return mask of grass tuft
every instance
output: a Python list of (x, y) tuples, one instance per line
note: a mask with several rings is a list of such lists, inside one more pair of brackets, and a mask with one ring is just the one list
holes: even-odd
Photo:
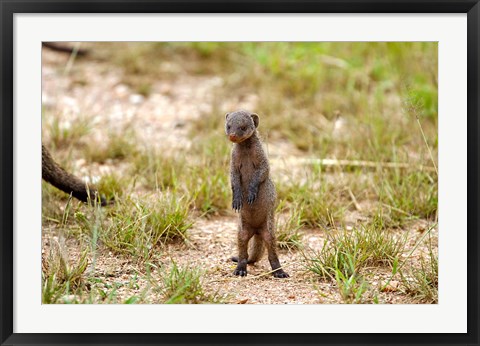
[(62, 120), (62, 116), (53, 116), (47, 113), (48, 114), (42, 114), (42, 135), (47, 138), (50, 145), (57, 149), (64, 149), (69, 148), (75, 145), (85, 136), (91, 131), (91, 118), (86, 116), (81, 116), (76, 118), (75, 121), (67, 120)]
[(202, 270), (195, 268), (184, 267), (182, 268), (178, 267), (176, 263), (172, 260), (172, 265), (169, 271), (163, 275), (163, 286), (162, 293), (166, 304), (191, 304), (220, 303), (224, 300), (217, 294), (212, 294), (206, 293), (201, 281), (201, 278), (204, 274)]
[(277, 183), (278, 199), (294, 206), (293, 207), (295, 218), (299, 220), (302, 226), (325, 229), (330, 226), (333, 226), (333, 222), (341, 219), (345, 211), (349, 207), (349, 203), (342, 195), (346, 195), (343, 187), (337, 185), (328, 179), (327, 175), (318, 170), (314, 167), (313, 169), (308, 169), (304, 179), (301, 178), (293, 182), (283, 182)]
[(332, 231), (328, 235), (321, 250), (312, 254), (306, 256), (307, 264), (308, 269), (323, 279), (334, 279), (340, 272), (343, 277), (350, 277), (354, 274), (370, 266), (391, 266), (397, 261), (405, 246), (406, 237), (396, 237), (391, 233), (382, 229), (376, 223), (366, 226), (356, 227), (350, 231), (346, 230)]
[(378, 177), (378, 183), (374, 187), (381, 203), (386, 212), (391, 226), (401, 226), (407, 221), (414, 219), (433, 219), (436, 217), (438, 202), (438, 188), (437, 181), (427, 172), (411, 172), (396, 169), (381, 172)]
[(438, 254), (434, 251), (434, 247), (429, 233), (429, 238), (427, 258), (423, 257), (425, 256), (420, 257), (420, 261), (419, 266), (415, 267), (416, 266), (404, 271), (400, 271), (400, 273), (405, 292), (418, 301), (425, 303), (429, 303), (434, 304), (438, 303)]
[(277, 206), (276, 217), (276, 235), (278, 247), (282, 249), (292, 250), (304, 247), (303, 246), (302, 241), (302, 237), (300, 231), (302, 224), (301, 213), (297, 206), (295, 206), (289, 211), (285, 205), (285, 203), (281, 203)]
[(146, 188), (153, 190), (159, 189), (164, 190), (171, 188), (177, 188), (179, 180), (185, 170), (186, 162), (183, 153), (175, 156), (169, 155), (164, 155), (155, 150), (151, 150), (146, 150), (133, 158), (132, 167), (132, 175), (138, 177), (139, 182), (145, 185)]
[(84, 151), (84, 158), (92, 162), (105, 163), (109, 160), (131, 160), (131, 158), (137, 155), (138, 150), (136, 146), (136, 139), (133, 133), (127, 131), (124, 133), (112, 132), (105, 135), (105, 139), (100, 143), (93, 141), (89, 142)]
[(88, 265), (87, 254), (85, 250), (77, 263), (73, 263), (69, 260), (65, 245), (61, 245), (59, 241), (51, 238), (48, 253), (42, 256), (42, 303), (47, 304), (53, 304), (62, 302), (62, 297), (75, 293), (77, 289), (83, 284), (83, 275)]
[(108, 247), (117, 252), (131, 255), (142, 258), (146, 260), (152, 256), (155, 246), (163, 244), (167, 242), (178, 240), (185, 241), (188, 237), (187, 233), (188, 229), (192, 226), (193, 222), (189, 220), (188, 214), (190, 202), (187, 198), (170, 195), (164, 195), (157, 198), (154, 202), (148, 203), (127, 199), (116, 204), (114, 208), (109, 212), (109, 220), (104, 220), (100, 234), (100, 240)]
[(146, 199), (141, 202), (129, 197), (115, 200), (115, 205), (103, 208), (96, 206), (84, 206), (84, 209), (74, 212), (75, 219), (80, 228), (80, 233), (92, 241), (94, 249), (98, 240), (105, 246), (117, 253), (127, 256), (132, 256), (138, 260), (147, 260), (156, 254), (156, 247), (169, 242), (188, 240), (188, 231), (194, 223), (189, 216), (191, 201), (185, 197), (181, 197), (171, 194), (165, 194), (150, 200)]

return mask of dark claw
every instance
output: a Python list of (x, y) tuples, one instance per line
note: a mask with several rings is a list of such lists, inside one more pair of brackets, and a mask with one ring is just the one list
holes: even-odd
[(242, 203), (238, 201), (236, 201), (234, 200), (232, 204), (232, 208), (237, 212), (239, 212), (240, 211), (242, 207)]
[(254, 204), (252, 203), (256, 200), (257, 196), (257, 193), (253, 192), (250, 192), (248, 198), (247, 197), (247, 202), (249, 205)]
[(234, 196), (232, 204), (232, 208), (237, 212), (239, 212), (241, 210), (242, 206), (242, 196), (240, 195)]
[(278, 270), (274, 272), (273, 271), (273, 276), (276, 278), (287, 278), (290, 276), (287, 273), (282, 270)]
[(247, 275), (247, 271), (243, 269), (238, 269), (238, 268), (232, 273), (237, 276), (242, 276), (242, 277)]

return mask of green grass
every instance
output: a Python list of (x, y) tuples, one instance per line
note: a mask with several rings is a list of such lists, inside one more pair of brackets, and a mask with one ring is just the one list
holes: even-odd
[(66, 252), (64, 247), (56, 240), (50, 238), (50, 247), (48, 252), (42, 260), (42, 303), (47, 304), (56, 303), (65, 296), (75, 292), (83, 283), (83, 274), (87, 267), (87, 252), (83, 252), (77, 263), (71, 263)]
[(111, 174), (102, 175), (99, 181), (95, 184), (97, 188), (101, 193), (102, 196), (106, 198), (107, 201), (112, 201), (112, 202), (120, 197), (122, 197), (127, 193), (128, 193), (127, 189), (130, 183), (126, 178), (119, 175), (115, 173), (109, 173)]
[(175, 156), (166, 154), (165, 155), (156, 150), (152, 149), (150, 150), (146, 150), (135, 156), (130, 161), (132, 165), (130, 174), (138, 179), (137, 180), (147, 188), (151, 190), (161, 189), (159, 190), (175, 189), (178, 185), (179, 177), (181, 177), (184, 172), (186, 164), (183, 153)]
[(147, 261), (165, 244), (171, 242), (184, 241), (188, 240), (188, 231), (194, 223), (189, 214), (191, 201), (184, 196), (182, 197), (171, 194), (154, 196), (142, 201), (129, 197), (115, 198), (113, 205), (107, 207), (91, 206), (76, 203), (72, 208), (66, 208), (65, 214), (68, 225), (64, 231), (67, 235), (90, 241), (94, 250), (96, 249), (98, 240), (104, 246), (120, 255), (129, 256), (141, 261)]
[(339, 293), (345, 303), (362, 303), (370, 301), (363, 295), (369, 290), (370, 281), (366, 276), (374, 272), (374, 268), (396, 268), (406, 244), (406, 236), (401, 237), (385, 230), (382, 217), (376, 217), (374, 221), (370, 224), (349, 230), (330, 231), (325, 238), (322, 249), (318, 251), (304, 251), (304, 255), (306, 268), (313, 273), (320, 279), (335, 282)]
[[(103, 216), (100, 216), (103, 220), (101, 228), (99, 230), (99, 239), (109, 248), (119, 253), (128, 254), (146, 260), (150, 258), (155, 251), (155, 247), (170, 241), (179, 240), (185, 241), (188, 236), (187, 232), (194, 222), (189, 219), (189, 208), (190, 202), (187, 198), (167, 195), (156, 198), (154, 202), (144, 202), (128, 199), (116, 203), (112, 209), (107, 211), (108, 215), (108, 219)], [(91, 222), (90, 229), (93, 226)]]
[(222, 297), (216, 293), (207, 293), (204, 288), (201, 279), (204, 275), (204, 272), (198, 268), (182, 267), (178, 267), (176, 263), (172, 261), (172, 264), (169, 270), (163, 276), (163, 284), (161, 290), (162, 296), (163, 294), (164, 303), (169, 304), (194, 304), (217, 303), (223, 302), (223, 297)]
[(374, 187), (379, 199), (379, 201), (386, 210), (391, 225), (400, 226), (409, 220), (416, 219), (433, 219), (436, 217), (438, 202), (438, 188), (436, 176), (427, 172), (411, 171), (391, 170), (379, 173), (378, 183)]
[(205, 168), (195, 167), (190, 169), (191, 175), (187, 184), (187, 188), (193, 196), (193, 207), (203, 215), (208, 216), (212, 214), (223, 214), (230, 209), (231, 203), (231, 192), (230, 183), (226, 172), (219, 171), (207, 166), (203, 167)]
[(322, 279), (334, 279), (340, 273), (344, 277), (348, 278), (366, 268), (373, 266), (381, 266), (391, 267), (399, 261), (399, 256), (403, 253), (406, 242), (406, 234), (402, 236), (397, 235), (387, 230), (385, 226), (383, 217), (378, 214), (370, 223), (354, 227), (351, 229), (330, 230), (326, 235), (322, 249), (318, 251), (308, 252), (304, 253), (308, 269), (319, 276)]
[[(54, 239), (50, 239), (50, 245), (48, 253), (42, 259), (42, 304), (127, 304), (144, 303), (148, 302), (148, 295), (151, 287), (139, 288), (137, 274), (130, 278), (128, 282), (118, 280), (113, 282), (109, 281), (105, 278), (94, 277), (87, 269), (87, 265), (91, 262), (91, 253), (85, 247), (78, 260), (72, 260), (68, 258), (67, 247)], [(123, 288), (133, 289), (139, 292), (124, 299), (118, 298), (118, 290)]]
[(63, 216), (63, 212), (61, 207), (65, 205), (69, 199), (69, 195), (57, 189), (51, 185), (43, 181), (42, 182), (42, 223), (54, 223), (58, 224), (61, 223)]
[(42, 113), (42, 136), (49, 139), (50, 145), (56, 149), (67, 149), (76, 144), (90, 132), (92, 127), (92, 121), (90, 116), (81, 116), (75, 119), (75, 121), (63, 119), (67, 117), (63, 114), (53, 115), (48, 111), (44, 110)]
[(400, 271), (402, 283), (404, 287), (405, 292), (413, 297), (417, 301), (424, 303), (430, 303), (434, 304), (438, 303), (438, 253), (434, 250), (437, 246), (430, 237), (427, 246), (427, 253), (426, 258), (422, 255), (418, 266), (414, 266), (409, 269), (402, 271)]
[(348, 208), (350, 203), (345, 197), (345, 192), (342, 186), (330, 180), (328, 176), (317, 166), (312, 168), (306, 168), (304, 178), (296, 181), (288, 182), (281, 182), (277, 183), (278, 200), (288, 203), (291, 207), (291, 212), (302, 226), (313, 228), (325, 228), (333, 226), (333, 222), (342, 218), (343, 214)]
[[(256, 110), (262, 118), (261, 132), (271, 140), (285, 139), (314, 157), (340, 158), (346, 160), (369, 160), (375, 162), (392, 162), (431, 165), (420, 131), (416, 131), (416, 118), (420, 115), (430, 148), (436, 156), (437, 98), (437, 43), (288, 43), (256, 43), (182, 42), (184, 43), (123, 44), (122, 55), (113, 60), (129, 74), (149, 75), (155, 67), (149, 67), (145, 62), (152, 57), (161, 57), (172, 61), (184, 59), (193, 62), (195, 73), (224, 75), (224, 88), (214, 97), (212, 114), (204, 114), (191, 125), (191, 136), (197, 139), (213, 137), (213, 132), (219, 136), (217, 152), (202, 152), (203, 145), (193, 147), (194, 154), (203, 155), (197, 160), (203, 164), (190, 170), (193, 176), (180, 176), (181, 167), (171, 171), (172, 164), (163, 162), (149, 171), (137, 170), (138, 176), (149, 178), (148, 187), (178, 185), (178, 179), (186, 179), (189, 192), (197, 184), (195, 208), (208, 215), (228, 209), (226, 194), (227, 179), (221, 173), (225, 166), (208, 157), (228, 157), (222, 146), (223, 116), (220, 100), (233, 91), (240, 98), (253, 90), (258, 96), (259, 104)], [(399, 183), (404, 179), (385, 171), (365, 193), (369, 196), (375, 194), (392, 216), (392, 222), (401, 225), (403, 217), (398, 214), (429, 218), (436, 213), (436, 187), (429, 188), (427, 179), (437, 179), (428, 173), (420, 172), (416, 179), (414, 172), (406, 179), (422, 192), (414, 197)], [(293, 201), (295, 192), (303, 196), (304, 223), (311, 227), (328, 226), (331, 219), (340, 220), (346, 208), (350, 208), (346, 190), (337, 183), (322, 183), (314, 193), (309, 194), (311, 181), (302, 186), (295, 182), (292, 188), (279, 188), (281, 197)], [(344, 125), (337, 135), (336, 120), (341, 120)], [(207, 186), (203, 182), (211, 176), (215, 183)]]
[(193, 123), (190, 133), (195, 144), (191, 152), (194, 158), (190, 163), (185, 178), (186, 194), (188, 190), (193, 193), (194, 207), (204, 215), (219, 214), (224, 213), (231, 208), (231, 191), (229, 175), (229, 166), (231, 145), (224, 135), (223, 126), (224, 116), (214, 112), (208, 114), (204, 114), (201, 118)]
[(421, 264), (419, 268), (412, 269), (409, 277), (402, 276), (402, 282), (405, 288), (406, 293), (410, 295), (418, 301), (422, 303), (429, 303), (434, 304), (438, 303), (438, 257), (433, 257), (428, 260), (421, 260)]
[[(377, 147), (391, 154), (399, 144), (392, 143), (390, 133), (395, 133), (401, 121), (390, 122), (387, 114), (396, 112), (401, 115), (402, 109), (400, 105), (395, 109), (390, 98), (395, 92), (398, 96), (397, 102), (401, 103), (402, 99), (414, 100), (418, 99), (425, 100), (424, 108), (428, 108), (429, 119), (435, 124), (437, 103), (436, 90), (436, 44), (421, 43), (401, 44), (367, 43), (363, 44), (343, 43), (246, 43), (228, 45), (217, 48), (226, 50), (230, 48), (242, 56), (242, 64), (238, 69), (238, 74), (245, 77), (227, 79), (227, 86), (240, 91), (254, 89), (260, 98), (257, 111), (262, 117), (268, 129), (276, 131), (276, 135), (292, 141), (298, 148), (312, 152), (328, 153), (333, 152), (338, 156), (348, 159), (358, 158), (364, 156), (365, 141), (372, 134), (385, 134), (377, 140)], [(340, 114), (350, 128), (349, 139), (333, 138), (331, 122)], [(421, 55), (423, 66), (417, 63), (407, 64), (409, 57)], [(405, 124), (400, 129), (407, 137), (398, 140), (414, 138), (409, 131), (403, 131)], [(418, 89), (410, 88), (410, 92), (405, 92), (408, 85), (419, 85)], [(378, 118), (381, 122), (371, 123)]]
[(294, 206), (291, 211), (286, 208), (284, 202), (282, 202), (277, 206), (276, 213), (276, 235), (278, 247), (282, 249), (292, 250), (304, 247), (303, 246), (302, 241), (302, 236), (300, 230), (302, 227), (302, 222), (301, 213), (298, 207)]
[[(368, 289), (368, 284), (366, 280), (355, 271), (351, 267), (351, 274), (347, 274), (338, 269), (335, 270), (335, 280), (340, 294), (344, 302), (348, 304), (356, 304), (364, 302), (364, 295)], [(349, 258), (348, 264), (353, 265), (353, 261)]]
[(192, 201), (191, 207), (203, 215), (221, 214), (230, 209), (230, 195), (231, 191), (228, 173), (229, 169), (229, 150), (228, 143), (222, 135), (212, 133), (201, 138), (195, 138), (195, 147), (189, 152), (184, 152), (174, 156), (150, 150), (141, 153), (133, 157), (131, 173), (137, 180), (141, 184), (147, 188), (152, 190), (173, 191), (178, 194), (183, 194)]
[(93, 141), (89, 143), (84, 150), (84, 158), (91, 162), (105, 163), (109, 160), (131, 160), (131, 158), (136, 156), (138, 150), (136, 146), (137, 141), (133, 132), (126, 130), (123, 133), (115, 132), (106, 133), (102, 142), (100, 143)]
[(352, 230), (332, 231), (325, 240), (322, 249), (307, 256), (308, 269), (318, 275), (323, 279), (333, 279), (338, 269), (345, 276), (349, 276), (369, 266), (392, 266), (402, 252), (405, 244), (405, 239), (399, 239), (392, 234), (382, 229), (371, 225), (360, 228), (355, 228)]
[[(299, 148), (309, 151), (331, 152), (335, 151), (347, 158), (360, 157), (364, 152), (363, 145), (359, 147), (350, 141), (332, 139), (328, 122), (333, 120), (340, 114), (357, 133), (362, 143), (372, 130), (386, 135), (377, 139), (378, 147), (391, 154), (400, 145), (392, 142), (388, 131), (384, 131), (387, 125), (392, 132), (403, 122), (397, 120), (390, 122), (392, 112), (396, 117), (403, 112), (402, 99), (417, 105), (430, 123), (428, 131), (432, 133), (436, 127), (437, 107), (437, 44), (416, 42), (408, 43), (342, 43), (338, 42), (300, 43), (279, 42), (257, 43), (182, 42), (178, 43), (135, 44), (129, 43), (118, 44), (118, 53), (111, 60), (124, 70), (126, 76), (151, 76), (161, 67), (147, 63), (151, 60), (166, 59), (170, 61), (190, 61), (189, 67), (182, 64), (181, 68), (191, 72), (226, 76), (224, 89), (233, 91), (240, 97), (254, 90), (259, 97), (258, 113), (263, 116), (268, 129), (296, 144)], [(408, 131), (403, 131), (405, 123), (401, 130), (407, 136), (398, 140), (406, 140), (410, 148), (415, 148), (414, 136)], [(374, 119), (383, 119), (374, 129), (367, 129)], [(170, 68), (171, 74), (176, 75), (176, 69)], [(392, 97), (397, 97), (392, 106)], [(401, 104), (395, 107), (395, 101)]]

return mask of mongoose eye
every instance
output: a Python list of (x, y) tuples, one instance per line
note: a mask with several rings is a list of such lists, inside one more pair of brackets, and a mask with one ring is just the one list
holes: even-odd
[(227, 130), (230, 130), (231, 126), (229, 124), (227, 127)]
[(245, 126), (241, 127), (242, 132), (243, 131), (246, 131), (247, 127)]

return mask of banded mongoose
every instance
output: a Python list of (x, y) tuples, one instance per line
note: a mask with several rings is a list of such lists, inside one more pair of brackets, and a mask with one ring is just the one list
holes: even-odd
[(276, 194), (275, 187), (269, 176), (269, 165), (268, 160), (257, 133), (257, 129), (259, 122), (259, 115), (242, 110), (225, 114), (225, 131), (230, 141), (234, 143), (231, 154), (230, 174), (233, 195), (232, 208), (239, 213), (238, 240), (239, 257), (232, 257), (232, 260), (238, 263), (233, 275), (242, 276), (247, 276), (247, 264), (254, 263), (260, 259), (264, 251), (264, 246), (267, 247), (269, 261), (271, 265), (274, 277), (285, 278), (290, 277), (281, 267), (276, 250), (274, 211), (276, 204)]
[[(79, 178), (67, 172), (55, 162), (46, 147), (42, 143), (42, 178), (50, 184), (63, 191), (84, 202), (90, 201), (93, 205), (98, 199), (98, 193), (96, 189), (92, 187), (87, 187), (86, 183)], [(99, 203), (103, 206), (107, 205), (106, 199), (102, 196)]]

